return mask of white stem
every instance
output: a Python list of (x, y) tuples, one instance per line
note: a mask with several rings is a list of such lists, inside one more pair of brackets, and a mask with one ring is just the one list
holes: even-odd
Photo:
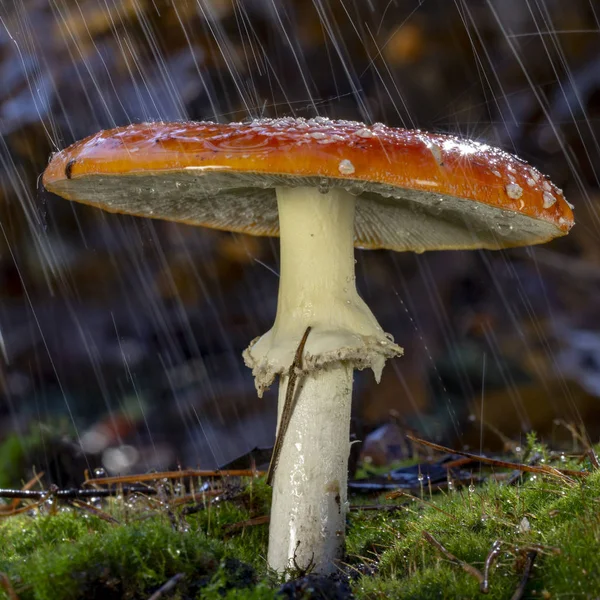
[(355, 282), (354, 237), (355, 197), (344, 190), (335, 188), (324, 194), (313, 188), (277, 188), (280, 234), (281, 262), (277, 315), (271, 333), (274, 338), (282, 340), (293, 340), (302, 335), (308, 324), (313, 327), (309, 346), (315, 347), (315, 340), (320, 338), (321, 345), (340, 347), (339, 333), (371, 335), (375, 333), (383, 337), (383, 332), (371, 311), (357, 293)]
[[(285, 436), (274, 478), (268, 557), (269, 566), (279, 572), (296, 567), (305, 568), (313, 564), (315, 572), (331, 572), (343, 554), (347, 497), (347, 474), (353, 365), (337, 363), (298, 379), (294, 411)], [(320, 336), (335, 337), (339, 330), (353, 329), (356, 322), (366, 318), (369, 328), (378, 327), (375, 318), (356, 292), (353, 248), (355, 199), (343, 190), (333, 190), (324, 195), (311, 188), (277, 189), (281, 242), (281, 270), (277, 316), (272, 330), (277, 338), (292, 340), (309, 325)], [(287, 390), (287, 376), (280, 379), (279, 410), (281, 414)]]
[(279, 572), (295, 567), (306, 568), (312, 563), (315, 572), (324, 573), (332, 572), (343, 554), (347, 487), (347, 464), (349, 453), (349, 430), (353, 369), (371, 367), (378, 377), (387, 358), (401, 354), (402, 350), (390, 341), (356, 290), (354, 270), (354, 226), (355, 198), (345, 191), (335, 188), (324, 194), (313, 188), (277, 188), (281, 246), (281, 273), (276, 320), (271, 330), (253, 342), (244, 353), (246, 364), (252, 368), (259, 394), (280, 374), (279, 410), (280, 416), (286, 395), (287, 375), (300, 341), (307, 327), (311, 326), (303, 358), (302, 371), (296, 380), (295, 407), (284, 438), (274, 478), (268, 560), (269, 566)]
[[(346, 365), (338, 365), (300, 378), (297, 383), (296, 406), (286, 434), (274, 480), (269, 537), (268, 565), (279, 573), (296, 568), (305, 569), (313, 564), (316, 573), (329, 573), (335, 571), (335, 561), (343, 557), (347, 506), (347, 472), (350, 447), (349, 438), (353, 367)], [(280, 382), (279, 405), (283, 403), (287, 386), (287, 377)]]

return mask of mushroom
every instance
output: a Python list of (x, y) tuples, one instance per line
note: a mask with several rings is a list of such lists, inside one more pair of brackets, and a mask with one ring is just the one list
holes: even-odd
[(343, 554), (347, 493), (347, 469), (353, 370), (371, 368), (378, 381), (386, 360), (402, 354), (402, 349), (384, 332), (356, 289), (353, 247), (421, 252), (427, 250), (501, 248), (542, 243), (569, 232), (574, 216), (560, 190), (524, 161), (488, 145), (444, 135), (343, 121), (286, 118), (238, 123), (147, 123), (102, 131), (54, 155), (44, 174), (44, 186), (58, 195), (110, 211), (169, 220), (261, 236), (281, 236), (281, 272), (276, 319), (271, 330), (251, 342), (243, 357), (252, 370), (259, 395), (279, 376), (279, 417), (281, 422), (289, 382), (290, 386), (284, 434), (274, 475), (268, 558), (269, 567), (282, 573), (294, 566), (328, 574)]

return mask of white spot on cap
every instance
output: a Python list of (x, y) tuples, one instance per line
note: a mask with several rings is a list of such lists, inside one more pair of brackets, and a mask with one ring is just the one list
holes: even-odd
[(350, 175), (354, 173), (355, 172), (355, 168), (351, 161), (347, 159), (344, 159), (339, 162), (338, 168), (341, 174), (346, 175)]
[(551, 187), (548, 181), (544, 181), (542, 184), (542, 187), (544, 191), (550, 192), (552, 188)]
[(520, 198), (523, 194), (523, 190), (518, 184), (514, 183), (510, 183), (505, 186), (506, 194), (512, 199), (516, 200)]
[(529, 171), (532, 178), (537, 182), (540, 180), (540, 173), (535, 170), (536, 169), (530, 168)]
[(568, 207), (572, 210), (576, 209), (575, 208), (575, 206), (571, 203), (565, 199), (565, 201)]
[(492, 172), (496, 177), (501, 178), (501, 173), (496, 170), (492, 170)]
[(528, 186), (533, 187), (535, 187), (536, 183), (534, 179), (532, 178), (527, 178), (526, 182)]
[(356, 135), (362, 138), (370, 138), (375, 137), (375, 134), (369, 129), (365, 128), (361, 128), (356, 131)]
[(327, 134), (323, 132), (317, 131), (309, 134), (312, 138), (317, 139), (323, 139), (327, 137)]
[(547, 209), (551, 207), (555, 204), (557, 200), (553, 195), (546, 191), (544, 191), (543, 194), (543, 206), (546, 210)]

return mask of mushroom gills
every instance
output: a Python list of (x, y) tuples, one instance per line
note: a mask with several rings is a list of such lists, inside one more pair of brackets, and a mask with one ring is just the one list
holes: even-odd
[[(130, 213), (257, 235), (276, 236), (279, 232), (276, 197), (285, 189), (317, 188), (344, 191), (356, 198), (355, 245), (365, 248), (386, 248), (398, 251), (419, 251), (438, 249), (498, 248), (543, 242), (561, 233), (551, 221), (507, 210), (470, 199), (348, 178), (326, 178), (280, 174), (188, 168), (184, 171), (178, 170), (155, 172), (149, 171), (116, 175), (88, 175), (56, 182), (52, 191), (112, 211)], [(498, 196), (506, 195), (499, 179)]]

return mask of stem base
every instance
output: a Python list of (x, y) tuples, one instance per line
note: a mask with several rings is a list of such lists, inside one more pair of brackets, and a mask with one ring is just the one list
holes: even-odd
[[(268, 565), (278, 572), (314, 567), (315, 573), (326, 574), (335, 571), (335, 562), (343, 556), (347, 495), (348, 459), (350, 450), (349, 433), (351, 406), (353, 369), (351, 365), (339, 364), (298, 378), (295, 396), (295, 406), (274, 477), (269, 540)], [(281, 379), (279, 395), (280, 411), (284, 402), (288, 378)]]

